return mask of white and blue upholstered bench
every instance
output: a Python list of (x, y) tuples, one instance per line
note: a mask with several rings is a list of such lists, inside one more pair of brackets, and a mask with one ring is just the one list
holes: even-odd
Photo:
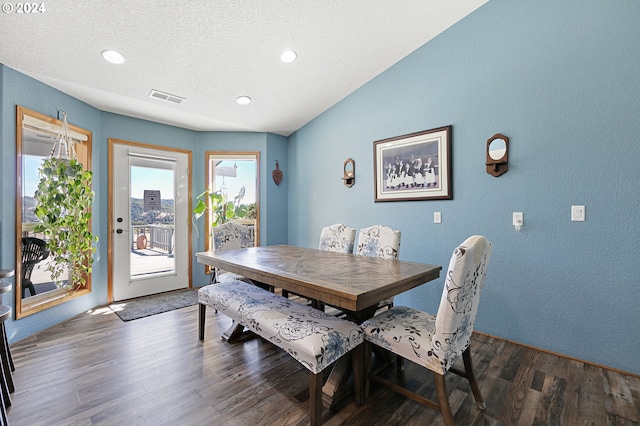
[(199, 312), (199, 339), (204, 340), (204, 332), (206, 305), (214, 308), (266, 340), (283, 349), (310, 371), (310, 419), (312, 425), (321, 424), (322, 402), (323, 370), (348, 353), (353, 350), (354, 393), (356, 402), (360, 401), (362, 378), (362, 352), (363, 333), (358, 325), (306, 305), (301, 304), (253, 285), (240, 281), (230, 281), (201, 287), (198, 292)]

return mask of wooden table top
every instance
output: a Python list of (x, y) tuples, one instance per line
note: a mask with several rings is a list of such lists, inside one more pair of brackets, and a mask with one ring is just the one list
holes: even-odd
[(331, 252), (314, 249), (283, 245), (276, 245), (214, 252), (210, 251), (196, 253), (198, 262), (243, 275), (249, 279), (284, 289), (302, 296), (321, 301), (329, 305), (355, 312), (361, 311), (374, 306), (380, 301), (396, 295), (439, 277), (441, 266)]

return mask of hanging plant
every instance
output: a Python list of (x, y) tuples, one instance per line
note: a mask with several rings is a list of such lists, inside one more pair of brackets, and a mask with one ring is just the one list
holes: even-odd
[[(83, 169), (83, 165), (77, 161), (68, 129), (65, 113), (62, 131), (68, 133), (60, 137), (60, 143), (66, 143), (64, 157), (71, 153), (72, 158), (52, 157), (58, 143), (54, 147), (51, 157), (44, 160), (39, 170), (40, 181), (35, 194), (36, 203), (35, 213), (41, 221), (34, 230), (43, 234), (48, 246), (52, 260), (47, 267), (58, 287), (74, 290), (84, 287), (92, 270), (93, 256), (97, 239), (90, 231), (91, 214), (90, 209), (94, 196), (91, 186), (93, 173)], [(66, 280), (67, 271), (70, 279)], [(68, 141), (62, 141), (66, 136)]]

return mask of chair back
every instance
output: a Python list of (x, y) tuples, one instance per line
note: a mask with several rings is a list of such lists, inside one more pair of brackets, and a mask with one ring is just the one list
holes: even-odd
[(476, 235), (468, 238), (453, 251), (445, 279), (445, 284), (436, 318), (435, 331), (432, 338), (432, 350), (439, 359), (444, 371), (448, 371), (453, 363), (469, 345), (471, 336), (473, 330), (479, 302), (486, 276), (487, 267), (491, 258), (492, 244), (485, 237)]
[(397, 259), (399, 255), (400, 242), (401, 238), (401, 232), (382, 225), (375, 225), (370, 227), (361, 229), (359, 233), (358, 242), (355, 254), (365, 256), (392, 259)]
[(352, 253), (354, 248), (355, 236), (356, 231), (354, 229), (342, 224), (335, 224), (322, 228), (319, 245), (319, 249), (329, 251), (344, 253)]
[(250, 227), (232, 222), (227, 222), (223, 224), (212, 228), (213, 244), (214, 245), (213, 250), (216, 251), (229, 250), (250, 247), (254, 245), (254, 241), (252, 237), (252, 231)]
[(47, 242), (41, 239), (33, 237), (22, 237), (22, 280), (30, 280), (31, 275), (35, 265), (45, 259), (49, 256), (49, 251), (47, 246)]

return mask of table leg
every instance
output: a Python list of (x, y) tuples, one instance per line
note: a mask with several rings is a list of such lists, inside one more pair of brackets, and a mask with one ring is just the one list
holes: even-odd
[[(360, 370), (354, 376), (354, 380), (364, 380), (364, 362), (356, 362), (352, 364), (351, 360), (352, 356), (343, 356), (336, 361), (323, 387), (323, 404), (326, 408), (330, 409), (335, 402), (353, 391), (347, 385), (348, 380), (355, 367)], [(377, 309), (377, 304), (362, 311), (356, 312), (344, 311), (348, 320), (360, 324), (374, 315)], [(356, 399), (362, 399), (362, 395), (356, 395)], [(360, 354), (360, 358), (368, 354)], [(353, 349), (357, 351), (362, 349)], [(358, 384), (363, 386), (363, 383)]]
[(346, 387), (346, 383), (349, 377), (351, 370), (351, 361), (349, 356), (343, 356), (336, 361), (322, 389), (323, 394), (322, 396), (323, 404), (327, 409), (331, 409), (333, 404), (344, 396), (348, 395), (351, 390)]
[(244, 330), (244, 326), (243, 326), (235, 321), (234, 320), (232, 324), (228, 329), (222, 333), (222, 339), (230, 343), (232, 343), (240, 339), (241, 336), (245, 335)]

